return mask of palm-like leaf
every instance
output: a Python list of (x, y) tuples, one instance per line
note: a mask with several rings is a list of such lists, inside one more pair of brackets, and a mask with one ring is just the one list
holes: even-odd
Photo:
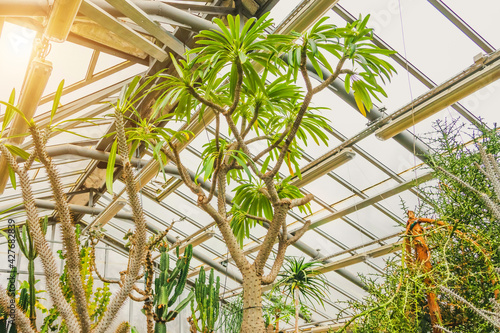
[[(251, 228), (255, 227), (258, 223), (262, 224), (262, 221), (257, 220), (247, 217), (247, 214), (269, 220), (273, 220), (273, 209), (271, 203), (265, 194), (266, 189), (263, 182), (251, 183), (253, 182), (244, 182), (233, 190), (237, 193), (233, 199), (233, 206), (230, 213), (232, 214), (231, 227), (241, 247), (244, 239), (249, 237)], [(278, 181), (276, 189), (280, 198), (287, 198), (294, 199), (304, 197), (296, 186), (289, 184), (289, 178)], [(310, 204), (298, 207), (301, 212), (311, 211)]]

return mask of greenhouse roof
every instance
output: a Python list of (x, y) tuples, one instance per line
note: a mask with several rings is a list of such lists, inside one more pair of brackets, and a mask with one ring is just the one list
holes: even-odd
[[(420, 153), (433, 149), (430, 139), (436, 120), (456, 120), (471, 129), (483, 123), (491, 126), (499, 120), (497, 107), (500, 103), (499, 82), (491, 79), (473, 93), (458, 93), (457, 102), (422, 120), (411, 118), (413, 111), (444, 96), (454, 95), (456, 81), (469, 79), (468, 86), (482, 81), (480, 70), (494, 70), (498, 65), (500, 38), (496, 24), (500, 10), (500, 3), (490, 0), (464, 1), (360, 0), (356, 1), (296, 0), (182, 1), (84, 0), (65, 43), (51, 43), (46, 59), (52, 63), (52, 72), (34, 117), (38, 124), (48, 124), (55, 92), (60, 82), (64, 79), (64, 90), (53, 122), (85, 118), (100, 118), (92, 122), (72, 121), (60, 123), (62, 131), (54, 132), (47, 144), (58, 167), (77, 222), (86, 227), (113, 207), (122, 208), (105, 226), (106, 255), (99, 259), (107, 276), (116, 276), (126, 263), (124, 234), (133, 227), (129, 205), (123, 203), (126, 193), (118, 176), (114, 183), (114, 196), (106, 191), (106, 163), (112, 140), (107, 134), (114, 132), (113, 117), (106, 117), (122, 88), (137, 75), (151, 75), (171, 65), (170, 52), (177, 57), (192, 46), (195, 32), (212, 27), (211, 19), (229, 14), (260, 16), (269, 11), (274, 21), (273, 34), (306, 29), (324, 15), (338, 27), (370, 13), (369, 27), (374, 28), (374, 42), (378, 47), (396, 50), (390, 60), (398, 72), (385, 87), (388, 97), (377, 103), (365, 118), (357, 109), (353, 96), (346, 93), (340, 80), (314, 97), (313, 106), (326, 107), (321, 113), (331, 121), (328, 146), (311, 143), (303, 152), (302, 171), (308, 170), (309, 181), (300, 183), (302, 192), (314, 194), (310, 214), (292, 210), (287, 219), (288, 230), (297, 230), (310, 219), (312, 228), (286, 253), (291, 256), (303, 256), (323, 262), (330, 289), (330, 297), (312, 314), (313, 324), (302, 323), (303, 327), (311, 327), (318, 323), (335, 324), (345, 301), (359, 299), (364, 296), (363, 283), (357, 274), (382, 273), (387, 257), (397, 255), (401, 234), (406, 224), (405, 212), (402, 206), (414, 208), (425, 198), (419, 187), (433, 178)], [(137, 178), (150, 234), (160, 231), (176, 221), (169, 235), (171, 241), (178, 239), (196, 244), (190, 274), (192, 281), (202, 265), (215, 268), (222, 280), (224, 297), (228, 298), (241, 292), (241, 275), (231, 259), (224, 241), (210, 216), (197, 206), (197, 199), (174, 173), (158, 173), (150, 151), (142, 151), (136, 155)], [(52, 1), (30, 0), (0, 0), (0, 100), (8, 101), (13, 87), (18, 97), (28, 79), (26, 72), (47, 19)], [(181, 157), (194, 173), (200, 164), (204, 144), (213, 136), (214, 126), (208, 118), (201, 122), (194, 116), (188, 127), (197, 135), (181, 152)], [(30, 171), (39, 210), (44, 214), (54, 216), (47, 174), (39, 162)], [(21, 224), (25, 219), (20, 191), (12, 187), (6, 171), (2, 171), (6, 185), (0, 198), (0, 210), (19, 205), (12, 219)], [(244, 244), (247, 256), (253, 259), (267, 230), (258, 224)], [(384, 141), (376, 138), (406, 115), (411, 123), (401, 133)], [(54, 228), (50, 237), (56, 249), (60, 247), (58, 229)], [(31, 139), (18, 144), (24, 149), (32, 148)], [(183, 124), (179, 122), (165, 124), (175, 130)], [(162, 9), (152, 6), (153, 2), (168, 6)], [(1, 219), (0, 228), (6, 227), (7, 219)], [(7, 252), (4, 241), (0, 253)], [(0, 118), (6, 110), (2, 105)], [(471, 139), (464, 133), (463, 141)]]

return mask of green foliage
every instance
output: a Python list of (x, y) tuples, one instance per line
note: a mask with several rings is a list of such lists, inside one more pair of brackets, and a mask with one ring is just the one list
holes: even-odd
[(240, 333), (241, 329), (240, 330), (243, 319), (243, 299), (241, 294), (232, 299), (232, 300), (222, 304), (220, 312), (221, 316), (220, 320), (223, 332), (228, 333)]
[[(205, 273), (203, 266), (200, 269), (199, 277), (196, 279), (194, 288), (195, 296), (191, 303), (192, 318), (193, 323), (197, 330), (203, 333), (213, 333), (217, 328), (217, 321), (219, 317), (219, 300), (220, 280), (219, 276), (214, 280), (214, 270), (210, 269), (210, 273), (207, 284)], [(196, 302), (196, 308), (195, 305), (195, 300)]]
[(168, 247), (162, 244), (159, 249), (161, 254), (160, 261), (160, 273), (159, 277), (155, 279), (154, 298), (155, 311), (154, 318), (156, 322), (155, 327), (155, 333), (166, 333), (166, 323), (175, 319), (180, 311), (185, 308), (194, 297), (194, 293), (190, 292), (186, 298), (180, 301), (173, 311), (168, 309), (173, 306), (177, 299), (182, 293), (184, 289), (189, 269), (189, 264), (192, 257), (192, 245), (188, 245), (185, 250), (183, 256), (179, 256), (179, 250), (177, 247), (177, 258), (176, 265), (171, 272), (169, 272), (170, 260), (168, 253)]
[[(210, 108), (217, 118), (215, 138), (205, 145), (197, 175), (214, 183), (216, 173), (223, 167), (228, 184), (231, 180), (249, 179), (238, 186), (232, 220), (232, 226), (240, 245), (258, 221), (246, 218), (245, 214), (272, 220), (273, 212), (269, 198), (258, 193), (263, 186), (259, 181), (257, 165), (263, 163), (259, 170), (263, 174), (276, 167), (271, 162), (287, 164), (290, 175), (297, 175), (300, 179), (300, 147), (307, 146), (312, 141), (317, 144), (328, 144), (328, 137), (325, 133), (329, 126), (329, 118), (320, 114), (322, 108), (309, 106), (310, 97), (326, 86), (317, 86), (318, 90), (304, 92), (296, 83), (300, 67), (305, 68), (305, 61), (309, 60), (317, 70), (320, 64), (336, 76), (346, 75), (346, 88), (353, 91), (362, 113), (371, 108), (372, 100), (385, 93), (378, 81), (390, 78), (395, 69), (383, 58), (393, 53), (369, 43), (373, 33), (366, 26), (369, 17), (361, 18), (343, 28), (336, 27), (322, 19), (305, 34), (273, 35), (265, 32), (273, 24), (266, 14), (258, 19), (252, 17), (241, 27), (240, 17), (227, 16), (227, 28), (223, 21), (217, 18), (213, 21), (219, 27), (218, 31), (201, 31), (196, 37), (196, 45), (183, 60), (170, 57), (174, 73), (160, 72), (139, 85), (140, 79), (134, 79), (128, 87), (123, 89), (115, 108), (124, 113), (133, 126), (127, 132), (133, 152), (139, 143), (152, 148), (154, 157), (162, 167), (167, 161), (164, 149), (173, 148), (175, 139), (179, 141), (187, 140), (192, 133), (172, 130), (158, 125), (162, 122), (190, 122), (192, 116), (198, 115), (198, 122), (203, 122), (205, 113)], [(156, 97), (150, 114), (143, 118), (135, 108), (135, 103), (151, 92)], [(261, 140), (268, 148), (255, 156), (249, 156), (250, 149), (245, 149), (237, 139), (237, 134), (243, 140), (252, 137), (246, 145)], [(279, 192), (295, 199), (301, 193), (278, 178), (278, 185), (284, 188)], [(110, 157), (107, 174), (108, 188), (111, 188), (114, 160)], [(220, 124), (221, 118), (228, 124), (227, 141), (222, 139)], [(338, 60), (338, 66), (332, 68), (331, 57)], [(350, 62), (351, 69), (343, 69), (343, 65)], [(169, 112), (161, 114), (167, 108)], [(305, 211), (306, 207), (298, 207)]]
[[(227, 141), (219, 139), (219, 148), (217, 148), (217, 144), (215, 140), (212, 140), (202, 146), (206, 148), (202, 153), (202, 162), (198, 168), (196, 176), (203, 175), (204, 182), (205, 181), (212, 178), (217, 167), (223, 159), (227, 158), (228, 163), (234, 162), (238, 165), (245, 171), (248, 181), (252, 181), (253, 177), (248, 166), (249, 163), (255, 164), (254, 163), (249, 156), (240, 150), (233, 150), (227, 149), (228, 145)], [(228, 183), (232, 179), (238, 180), (243, 178), (241, 170), (232, 170), (228, 175), (227, 179)]]
[[(111, 299), (111, 292), (108, 283), (103, 283), (103, 287), (96, 287), (94, 283), (92, 259), (92, 251), (91, 247), (87, 246), (86, 242), (81, 243), (81, 226), (77, 224), (75, 229), (77, 244), (80, 249), (80, 263), (83, 286), (88, 306), (88, 310), (91, 321), (94, 325), (101, 320)], [(40, 330), (42, 333), (56, 331), (60, 333), (67, 333), (68, 329), (64, 321), (58, 323), (59, 315), (59, 311), (54, 307), (44, 313), (44, 319), (43, 324)], [(71, 305), (75, 305), (72, 291), (69, 285), (68, 271), (65, 263), (63, 271), (59, 279), (61, 288), (64, 296)], [(58, 250), (60, 260), (66, 260), (62, 250)]]
[[(478, 168), (483, 164), (477, 148), (478, 143), (499, 160), (500, 146), (500, 136), (497, 129), (480, 128), (469, 136), (463, 125), (459, 126), (456, 121), (449, 123), (438, 121), (435, 125), (437, 133), (432, 136), (432, 143), (436, 153), (428, 157), (430, 166), (435, 170), (438, 181), (422, 189), (428, 201), (420, 209), (421, 215), (435, 215), (450, 227), (442, 227), (432, 226), (431, 230), (424, 235), (431, 252), (432, 271), (426, 275), (417, 269), (412, 269), (394, 260), (388, 261), (385, 274), (372, 277), (362, 277), (370, 293), (362, 302), (351, 302), (346, 314), (351, 311), (355, 312), (354, 324), (348, 327), (354, 332), (376, 332), (380, 331), (401, 332), (426, 332), (431, 330), (428, 312), (426, 294), (431, 291), (437, 294), (443, 322), (441, 326), (455, 333), (477, 332), (482, 333), (491, 332), (495, 329), (476, 311), (470, 306), (443, 292), (442, 286), (454, 291), (475, 307), (487, 311), (494, 311), (494, 302), (490, 301), (500, 289), (498, 269), (500, 265), (500, 241), (498, 237), (500, 233), (500, 225), (484, 202), (476, 193), (455, 180), (449, 173), (495, 200), (492, 184)], [(424, 283), (424, 279), (430, 279), (432, 288)], [(463, 142), (470, 138), (470, 142)]]
[[(266, 327), (272, 324), (275, 329), (279, 321), (285, 322), (287, 324), (291, 324), (295, 314), (295, 308), (289, 297), (287, 297), (282, 293), (275, 289), (263, 295), (265, 302), (263, 309), (263, 314)], [(311, 317), (311, 311), (308, 306), (304, 303), (300, 303), (300, 312), (306, 321), (310, 321)]]
[[(158, 75), (154, 75), (145, 79), (143, 83), (139, 86), (140, 76), (136, 76), (128, 86), (124, 86), (116, 103), (113, 105), (114, 109), (124, 114), (124, 118), (128, 121), (130, 126), (125, 129), (128, 142), (131, 146), (128, 157), (131, 158), (139, 146), (143, 144), (146, 149), (152, 149), (154, 158), (160, 163), (160, 172), (167, 163), (165, 155), (161, 151), (162, 146), (173, 141), (184, 142), (188, 140), (193, 134), (189, 131), (180, 130), (178, 131), (164, 127), (161, 124), (166, 121), (171, 120), (173, 116), (171, 113), (157, 114), (162, 111), (158, 108), (154, 113), (144, 116), (135, 108), (135, 104), (152, 91), (148, 86)], [(113, 189), (114, 173), (117, 155), (118, 155), (117, 140), (115, 139), (111, 146), (106, 171), (106, 187), (109, 193), (113, 194)], [(111, 132), (106, 136), (114, 136), (117, 132)]]
[[(233, 191), (236, 193), (232, 201), (233, 205), (230, 212), (232, 216), (230, 225), (242, 248), (244, 239), (250, 236), (250, 230), (258, 223), (262, 225), (262, 221), (247, 217), (247, 215), (264, 218), (270, 221), (273, 219), (273, 208), (268, 198), (265, 193), (267, 192), (265, 184), (261, 181), (254, 183), (241, 181), (242, 184), (236, 187)], [(284, 179), (278, 179), (277, 186), (277, 190), (279, 198), (288, 198), (292, 199), (304, 197), (297, 187), (289, 183), (290, 179), (286, 178)], [(310, 204), (298, 207), (302, 213), (311, 212)]]
[[(394, 51), (381, 49), (370, 42), (373, 33), (372, 29), (366, 27), (370, 15), (348, 24), (343, 29), (333, 25), (325, 23), (329, 18), (325, 17), (320, 20), (312, 27), (310, 31), (302, 36), (296, 33), (288, 38), (288, 45), (283, 49), (287, 51), (288, 62), (292, 65), (289, 73), (296, 77), (301, 59), (302, 52), (306, 52), (307, 58), (311, 63), (321, 79), (325, 79), (319, 65), (324, 66), (330, 73), (334, 73), (335, 69), (330, 64), (324, 52), (340, 60), (345, 59), (351, 62), (354, 69), (359, 66), (361, 70), (346, 72), (345, 87), (348, 92), (352, 90), (359, 110), (364, 115), (372, 108), (372, 98), (379, 100), (379, 94), (387, 97), (381, 85), (377, 82), (377, 78), (389, 80), (395, 69), (390, 63), (380, 58), (380, 55), (387, 56), (396, 52)], [(279, 40), (287, 37), (274, 37)], [(299, 43), (294, 39), (299, 37)]]
[[(438, 152), (431, 156), (432, 160), (431, 167), (435, 168), (439, 182), (439, 186), (425, 190), (430, 199), (429, 210), (434, 210), (440, 218), (452, 225), (456, 231), (447, 237), (438, 238), (434, 242), (441, 252), (438, 257), (440, 261), (446, 260), (446, 279), (441, 284), (456, 292), (477, 307), (486, 310), (492, 310), (491, 298), (500, 290), (498, 268), (500, 264), (500, 238), (500, 224), (486, 204), (476, 193), (461, 185), (437, 168), (437, 166), (449, 172), (478, 191), (484, 193), (493, 200), (498, 200), (493, 189), (493, 185), (479, 169), (483, 164), (476, 145), (480, 145), (489, 153), (494, 155), (498, 163), (500, 156), (500, 135), (497, 129), (481, 128), (473, 132), (471, 136), (466, 135), (466, 129), (455, 122), (438, 122), (434, 125), (438, 133), (434, 143)], [(447, 295), (443, 301), (444, 317), (444, 326), (456, 332), (491, 332), (491, 327), (471, 309), (463, 304), (455, 305), (456, 300)], [(465, 234), (470, 238), (459, 237), (458, 232)], [(471, 137), (471, 144), (463, 143)]]
[[(422, 281), (422, 276), (415, 276), (415, 272), (405, 267), (396, 259), (387, 262), (382, 284), (379, 275), (367, 276), (359, 276), (367, 288), (368, 294), (361, 302), (351, 301), (346, 309), (340, 313), (338, 317), (344, 317), (354, 313), (354, 324), (348, 327), (350, 331), (357, 333), (380, 332), (430, 332), (430, 317), (424, 307), (426, 303), (426, 288)], [(344, 327), (340, 332), (346, 331)]]

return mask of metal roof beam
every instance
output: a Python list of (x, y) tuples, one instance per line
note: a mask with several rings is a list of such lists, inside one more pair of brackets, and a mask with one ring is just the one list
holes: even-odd
[(124, 24), (120, 22), (107, 12), (92, 2), (85, 0), (81, 3), (80, 12), (97, 23), (113, 32), (121, 38), (147, 53), (158, 60), (163, 61), (168, 58), (168, 54), (163, 50), (140, 34), (136, 32)]
[[(207, 30), (214, 29), (219, 30), (218, 26), (210, 21), (198, 16), (194, 15), (163, 2), (159, 1), (139, 0), (133, 0), (134, 5), (139, 8), (144, 12), (150, 15), (155, 15), (166, 18), (172, 21), (172, 25), (179, 24), (184, 27), (188, 27), (192, 30), (198, 32), (202, 30)], [(102, 0), (93, 0), (92, 2), (97, 5), (111, 15), (117, 17), (123, 16), (122, 12), (109, 4)]]
[(470, 26), (466, 22), (441, 0), (427, 0), (433, 6), (451, 22), (462, 32), (486, 53), (490, 53), (495, 51), (495, 48), (489, 43), (478, 33)]
[(433, 178), (433, 173), (426, 173), (414, 179), (405, 182), (371, 197), (365, 199), (346, 208), (324, 217), (310, 225), (310, 229), (316, 228), (322, 225), (335, 220), (349, 214), (362, 209), (373, 204), (386, 199), (392, 196), (400, 193), (418, 184), (423, 183)]
[(374, 249), (361, 253), (327, 264), (314, 269), (322, 273), (326, 273), (335, 270), (363, 262), (369, 258), (375, 258), (389, 254), (400, 250), (401, 248), (402, 242), (393, 243), (378, 247)]
[[(176, 54), (184, 58), (184, 53), (186, 49), (185, 45), (160, 25), (152, 20), (146, 12), (145, 12), (132, 1), (130, 0), (105, 0), (145, 30), (160, 41)], [(158, 58), (159, 60), (163, 59)]]
[[(431, 89), (438, 85), (399, 53), (395, 53), (389, 56), (397, 63), (427, 87)], [(457, 102), (451, 106), (460, 114), (470, 122), (476, 126), (482, 124), (481, 120), (459, 103)], [(339, 15), (339, 16), (348, 22), (352, 22), (356, 20), (354, 16), (341, 6), (337, 5), (332, 10)], [(374, 32), (372, 41), (375, 45), (383, 49), (395, 50), (375, 33)]]

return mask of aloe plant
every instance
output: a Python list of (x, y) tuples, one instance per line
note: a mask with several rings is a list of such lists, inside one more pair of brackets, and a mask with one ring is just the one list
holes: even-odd
[(186, 284), (190, 261), (193, 253), (192, 245), (188, 245), (183, 256), (179, 256), (179, 248), (176, 249), (177, 260), (175, 268), (169, 273), (170, 259), (168, 252), (168, 247), (162, 244), (159, 249), (161, 254), (160, 261), (160, 273), (159, 277), (155, 279), (155, 288), (154, 299), (155, 309), (154, 318), (156, 322), (155, 327), (155, 333), (166, 333), (166, 323), (175, 319), (180, 311), (185, 308), (194, 297), (193, 291), (172, 310), (168, 310), (176, 301), (183, 291)]
[(219, 301), (220, 279), (218, 276), (214, 281), (214, 270), (211, 269), (207, 285), (206, 283), (206, 273), (202, 266), (200, 270), (199, 276), (195, 283), (195, 297), (191, 302), (191, 308), (192, 312), (191, 321), (191, 328), (192, 332), (199, 331), (203, 333), (210, 333), (216, 331), (216, 325), (219, 314)]

